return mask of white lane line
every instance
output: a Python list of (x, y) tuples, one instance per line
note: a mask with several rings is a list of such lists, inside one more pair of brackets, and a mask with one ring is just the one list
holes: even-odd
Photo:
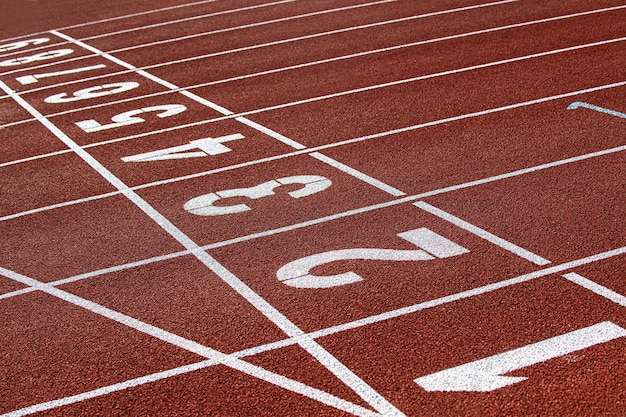
[[(192, 85), (184, 88), (188, 90), (261, 76), (328, 63), (406, 48), (472, 36), (543, 23), (582, 16), (590, 14), (601, 13), (626, 8), (626, 5), (615, 7), (555, 17), (556, 18), (543, 19), (458, 34), (436, 38), (367, 51), (315, 61), (239, 76)], [(71, 113), (83, 110), (117, 104), (144, 98), (159, 96), (165, 94), (170, 94), (174, 91), (164, 91), (101, 104), (46, 115), (49, 117)], [(73, 84), (77, 81), (69, 81), (23, 91), (18, 94), (25, 94)], [(128, 73), (133, 71), (125, 70), (104, 75), (89, 77), (80, 80), (81, 82), (95, 80), (117, 75)], [(171, 61), (155, 65), (139, 67), (141, 69), (147, 69), (171, 65), (179, 61)], [(15, 123), (24, 123), (25, 121)], [(0, 96), (2, 98), (8, 96)]]
[(378, 0), (372, 2), (359, 4), (312, 12), (281, 18), (269, 20), (243, 25), (204, 32), (172, 38), (164, 40), (146, 43), (114, 50), (114, 52), (121, 52), (154, 46), (158, 46), (169, 43), (187, 40), (210, 35), (230, 32), (245, 29), (253, 28), (301, 19), (333, 13), (340, 12), (379, 5), (398, 1), (396, 0)]
[(431, 214), (449, 222), (499, 247), (533, 263), (542, 266), (550, 263), (550, 261), (541, 257), (540, 256), (518, 246), (487, 231), (461, 219), (451, 214), (429, 204), (423, 201), (420, 201), (413, 204), (417, 207)]
[[(343, 212), (311, 220), (230, 239), (202, 246), (202, 250), (214, 249), (286, 232), (345, 218), (364, 213), (403, 204), (428, 197), (505, 179), (585, 160), (601, 156), (608, 155), (626, 150), (626, 145), (574, 157), (491, 177), (434, 190), (389, 201)], [(173, 258), (190, 255), (190, 251), (186, 250), (102, 269), (48, 283), (55, 286), (78, 281), (109, 273), (133, 268)], [(7, 298), (31, 291), (26, 289), (0, 295), (0, 299)], [(77, 199), (76, 204), (81, 203)]]
[[(0, 274), (15, 281), (32, 287), (38, 290), (96, 314), (162, 341), (237, 370), (249, 375), (291, 391), (308, 397), (330, 406), (357, 415), (368, 416), (379, 415), (368, 410), (332, 395), (244, 361), (232, 355), (228, 355), (198, 343), (136, 319), (101, 305), (4, 268), (0, 267)], [(25, 414), (19, 410), (7, 414), (13, 416), (31, 414), (36, 411), (43, 411), (43, 409), (30, 410)], [(78, 394), (73, 402), (82, 401), (88, 398)]]
[(111, 192), (97, 195), (64, 202), (36, 208), (29, 210), (0, 217), (0, 221), (5, 221), (14, 219), (25, 216), (42, 212), (55, 209), (60, 208), (66, 207), (86, 202), (93, 201), (121, 194), (118, 190), (117, 192)]
[[(53, 134), (133, 203), (201, 262), (279, 328), (291, 337), (305, 333), (273, 306), (203, 250), (191, 239), (159, 212), (126, 185), (98, 161), (78, 145), (69, 137), (5, 84), (0, 81), (0, 88), (13, 97), (14, 100), (35, 117)], [(399, 416), (403, 415), (400, 411), (332, 355), (311, 339), (304, 339), (300, 341), (299, 345), (371, 406), (382, 414), (393, 416)]]
[(547, 268), (502, 281), (436, 299), (406, 307), (401, 308), (347, 323), (309, 333), (309, 337), (316, 338), (327, 336), (340, 332), (403, 316), (409, 314), (461, 300), (471, 297), (488, 293), (514, 285), (529, 281), (595, 262), (626, 254), (626, 247), (622, 247), (612, 250)]
[[(208, 360), (167, 370), (122, 382), (74, 396), (64, 398), (28, 407), (17, 411), (28, 410), (28, 414), (5, 414), (0, 417), (16, 417), (58, 407), (80, 401), (79, 395), (87, 399), (164, 379), (173, 376), (180, 375), (213, 366), (216, 362)], [(394, 318), (424, 310), (451, 302), (468, 298), (467, 291), (454, 295), (422, 303), (362, 319), (323, 329), (307, 334), (308, 337), (315, 338), (324, 337)], [(240, 358), (292, 345), (297, 343), (297, 338), (289, 338), (233, 353), (232, 356)], [(586, 264), (599, 260), (617, 256), (621, 253), (626, 253), (626, 247), (581, 259), (564, 264), (566, 269), (570, 269), (571, 263)], [(530, 279), (537, 278), (553, 274), (554, 268), (563, 268), (563, 264), (543, 270), (543, 274)], [(515, 285), (518, 277), (508, 281), (510, 285)], [(480, 291), (481, 287), (474, 290), (479, 290), (480, 295), (490, 291)], [(528, 281), (529, 279), (523, 279), (522, 283)]]
[[(255, 5), (233, 9), (229, 9), (210, 13), (172, 20), (164, 21), (158, 23), (109, 32), (79, 39), (83, 40), (90, 40), (127, 33), (148, 29), (186, 22), (194, 20), (203, 19), (246, 11), (294, 2), (300, 0), (281, 0), (273, 2)], [(2, 57), (21, 54), (25, 52), (29, 53), (35, 51), (52, 47), (55, 47), (68, 44), (65, 42), (57, 42), (26, 49), (20, 49), (20, 50), (5, 54), (0, 54), (0, 57)], [(64, 29), (56, 29), (60, 31)]]
[(407, 194), (372, 177), (350, 167), (318, 152), (314, 152), (309, 155), (329, 165), (365, 182), (383, 191), (396, 197), (403, 196)]
[[(235, 115), (233, 112), (206, 99), (186, 90), (180, 88), (173, 84), (136, 67), (107, 53), (104, 53), (96, 48), (58, 32), (53, 32), (54, 34), (63, 38), (90, 51), (98, 53), (115, 63), (135, 71), (137, 74), (149, 79), (171, 90), (177, 90), (178, 93), (218, 112), (227, 116)], [(397, 196), (401, 192), (381, 182), (318, 153), (314, 153), (313, 157), (357, 178), (385, 191)], [(305, 146), (266, 127), (252, 121), (244, 117), (235, 117), (235, 120), (251, 128), (261, 132), (273, 138), (286, 145), (299, 150), (305, 150)]]
[[(126, 19), (151, 14), (169, 11), (182, 8), (216, 2), (218, 0), (203, 0), (200, 1), (172, 6), (140, 12), (133, 13), (124, 15), (92, 21), (84, 23), (71, 25), (59, 28), (56, 30), (66, 30), (90, 26), (113, 21)], [(1, 41), (3, 43), (15, 40), (19, 40), (47, 33), (48, 32), (39, 32), (35, 33), (32, 33), (28, 35), (22, 35), (10, 38), (6, 38)]]
[[(157, 46), (178, 41), (183, 41), (199, 37), (223, 33), (273, 24), (282, 22), (332, 13), (345, 11), (360, 8), (379, 5), (397, 1), (398, 0), (377, 0), (377, 1), (332, 9), (325, 10), (282, 18), (226, 28), (173, 38), (121, 48), (111, 50), (110, 53), (124, 52), (152, 46)], [(81, 56), (29, 67), (28, 70), (42, 68), (50, 66), (62, 64), (99, 56), (98, 53), (93, 55)], [(8, 75), (25, 69), (18, 69), (1, 73), (0, 75)], [(57, 32), (56, 30), (52, 30), (51, 33)], [(516, 0), (504, 0), (507, 1), (518, 1)]]
[(569, 273), (562, 276), (570, 281), (607, 299), (621, 306), (626, 307), (626, 297), (599, 284), (580, 275), (576, 273)]
[[(478, 117), (491, 114), (520, 108), (584, 94), (625, 86), (626, 86), (626, 81), (621, 81), (615, 83), (607, 84), (600, 86), (587, 88), (583, 89), (512, 104), (480, 111), (440, 119), (391, 130), (384, 132), (368, 135), (320, 146), (308, 148), (300, 153), (305, 153), (313, 151), (317, 151), (378, 138), (397, 134), (456, 121)], [(133, 139), (140, 138), (191, 127), (232, 119), (234, 116), (226, 116), (217, 118), (196, 122), (129, 136), (104, 141), (86, 146), (84, 148), (111, 144)], [(259, 113), (262, 111), (243, 112), (235, 116)], [(298, 153), (293, 153), (289, 155), (294, 155)]]
[[(489, 3), (441, 11), (417, 15), (385, 21), (322, 32), (270, 42), (243, 47), (211, 53), (173, 61), (146, 66), (141, 69), (150, 69), (179, 63), (195, 61), (196, 60), (246, 51), (310, 39), (376, 27), (436, 16), (486, 7), (518, 1), (519, 0), (503, 0), (493, 3)], [(76, 57), (36, 66), (29, 67), (28, 70), (42, 68), (83, 59), (87, 57)], [(1, 73), (0, 75), (5, 75), (26, 70), (24, 69), (17, 69), (17, 70)], [(129, 49), (126, 48), (107, 51), (110, 53), (122, 52)], [(130, 48), (136, 49), (142, 46), (138, 45)], [(94, 55), (88, 56), (93, 57)]]

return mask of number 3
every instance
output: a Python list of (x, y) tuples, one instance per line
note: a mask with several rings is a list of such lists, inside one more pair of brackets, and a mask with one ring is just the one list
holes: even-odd
[(44, 101), (47, 103), (64, 103), (106, 96), (120, 93), (131, 90), (138, 87), (140, 83), (134, 82), (121, 82), (119, 83), (114, 83), (91, 87), (79, 90), (74, 92), (72, 97), (66, 97), (68, 93), (61, 93), (47, 97)]

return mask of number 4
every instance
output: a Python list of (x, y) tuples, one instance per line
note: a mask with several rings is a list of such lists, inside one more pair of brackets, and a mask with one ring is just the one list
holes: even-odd
[[(142, 162), (191, 158), (204, 157), (208, 155), (216, 155), (229, 152), (232, 150), (221, 143), (245, 138), (240, 134), (234, 134), (215, 138), (206, 138), (192, 141), (188, 144), (159, 150), (120, 158), (125, 162)], [(200, 151), (190, 152), (195, 149)]]

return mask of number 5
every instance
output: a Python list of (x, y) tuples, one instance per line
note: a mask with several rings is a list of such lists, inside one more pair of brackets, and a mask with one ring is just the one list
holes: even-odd
[(160, 105), (129, 111), (113, 116), (111, 119), (114, 123), (103, 125), (92, 119), (74, 123), (87, 133), (91, 133), (110, 129), (133, 124), (145, 122), (145, 120), (135, 116), (145, 113), (163, 111), (162, 113), (157, 114), (157, 117), (162, 118), (169, 117), (183, 112), (187, 109), (184, 105), (176, 104), (170, 104), (166, 105)]

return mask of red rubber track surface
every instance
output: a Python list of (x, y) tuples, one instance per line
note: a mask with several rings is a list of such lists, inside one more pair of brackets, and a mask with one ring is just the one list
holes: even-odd
[(7, 0), (0, 9), (0, 417), (28, 416), (623, 416), (626, 409), (626, 66), (626, 5), (625, 1), (455, 0), (250, 0), (47, 2)]

